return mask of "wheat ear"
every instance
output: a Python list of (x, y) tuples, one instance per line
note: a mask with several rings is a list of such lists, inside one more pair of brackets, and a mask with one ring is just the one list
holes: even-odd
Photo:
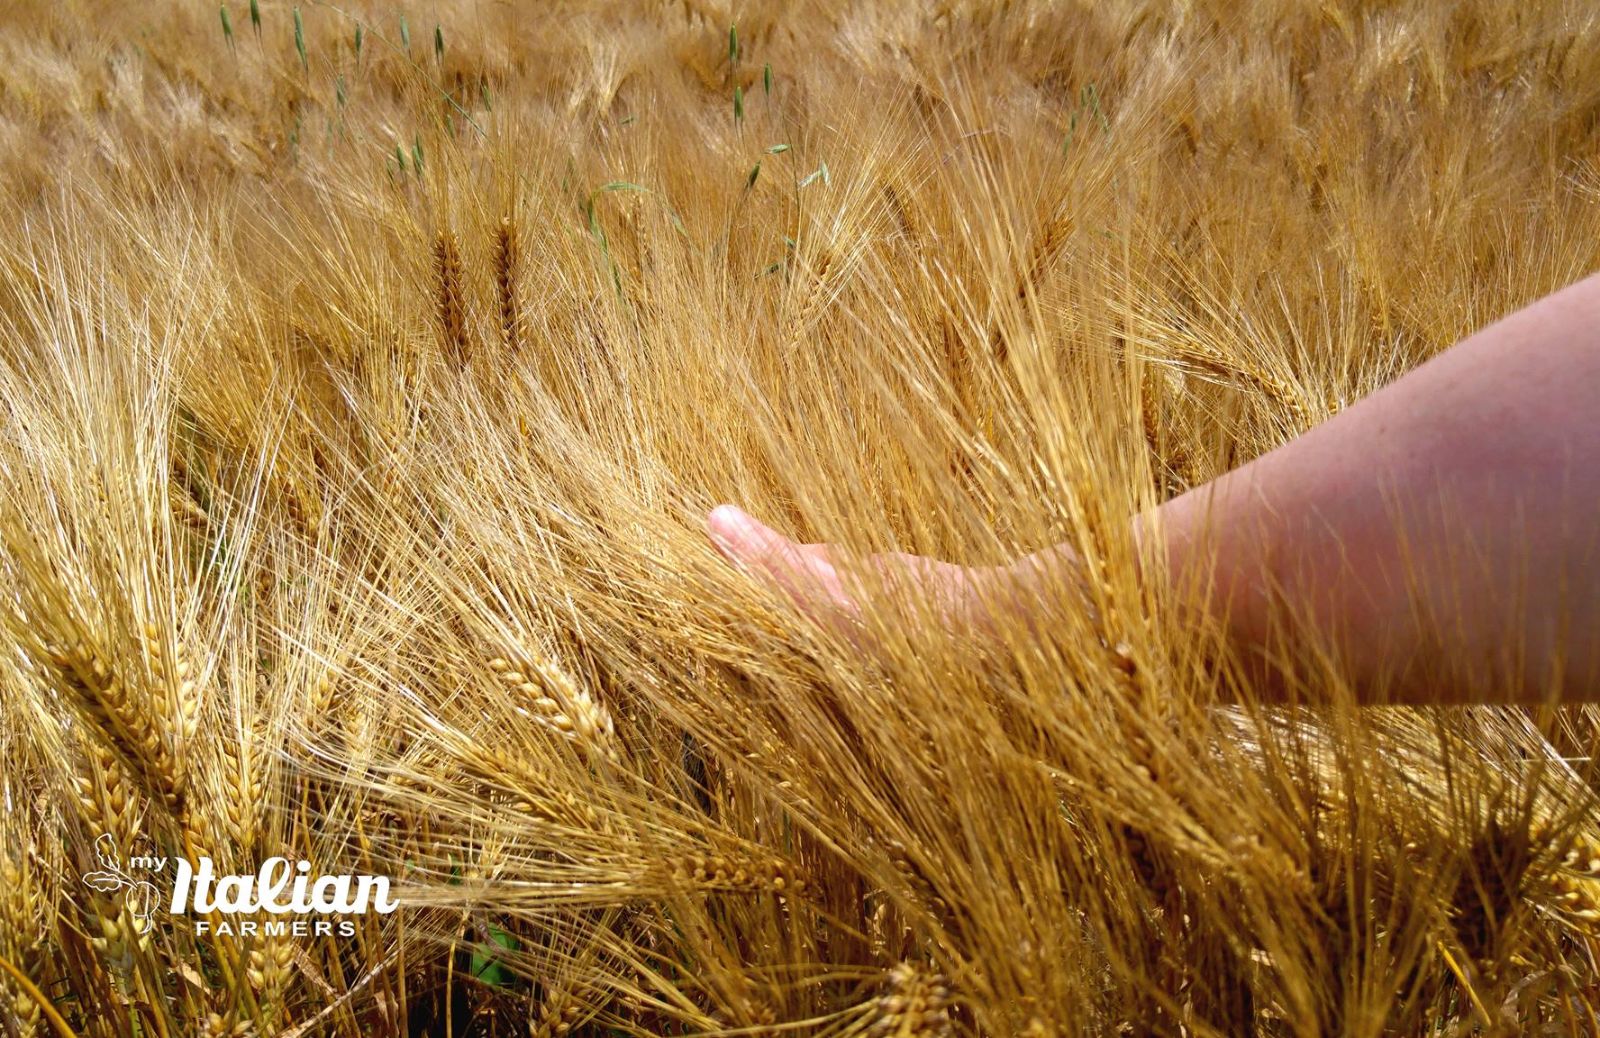
[(446, 351), (457, 366), (464, 366), (468, 355), (465, 325), (465, 300), (463, 290), (462, 264), (456, 236), (447, 230), (437, 236), (433, 249), (435, 272), (437, 314), (442, 342)]
[(515, 225), (508, 216), (501, 220), (496, 232), (494, 251), (494, 271), (502, 339), (507, 352), (517, 352), (520, 348), (520, 309), (517, 291), (517, 281), (521, 258), (519, 238)]

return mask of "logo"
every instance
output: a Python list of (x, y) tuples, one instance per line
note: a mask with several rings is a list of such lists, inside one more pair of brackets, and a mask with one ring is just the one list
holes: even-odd
[[(91, 887), (105, 894), (124, 889), (129, 890), (127, 906), (135, 922), (135, 930), (141, 935), (150, 932), (159, 896), (156, 887), (148, 881), (135, 878), (122, 867), (115, 839), (109, 834), (101, 834), (95, 842), (95, 854), (102, 868), (86, 874), (83, 879)], [(148, 866), (148, 860), (136, 857), (130, 860), (130, 867)]]
[[(149, 933), (162, 897), (154, 883), (134, 873), (164, 873), (169, 863), (175, 867), (167, 909), (174, 916), (193, 912), (196, 935), (354, 936), (356, 924), (347, 917), (374, 912), (388, 915), (400, 906), (390, 894), (387, 877), (351, 874), (313, 874), (311, 862), (276, 856), (264, 860), (255, 874), (219, 875), (209, 856), (194, 862), (182, 857), (130, 856), (126, 869), (122, 864), (114, 837), (103, 833), (94, 844), (100, 868), (84, 875), (85, 884), (105, 894), (124, 891), (138, 934)], [(265, 915), (269, 918), (230, 918)]]

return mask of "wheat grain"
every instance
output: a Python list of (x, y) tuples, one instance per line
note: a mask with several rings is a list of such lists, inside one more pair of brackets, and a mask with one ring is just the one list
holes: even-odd
[(503, 217), (496, 231), (494, 261), (495, 280), (503, 345), (508, 352), (514, 353), (521, 349), (520, 327), (521, 321), (518, 294), (518, 279), (521, 260), (519, 238), (516, 228), (509, 217)]
[(530, 711), (533, 718), (585, 749), (602, 757), (616, 758), (618, 751), (614, 724), (608, 710), (586, 690), (579, 687), (550, 659), (538, 654), (517, 651), (514, 655), (516, 663), (500, 657), (491, 660), (489, 666), (501, 683), (521, 697), (520, 704)]
[[(441, 231), (436, 238), (433, 248), (437, 315), (441, 344), (449, 357), (459, 367), (466, 363), (468, 355), (465, 324), (466, 320), (461, 258), (456, 237), (451, 231)], [(421, 169), (420, 153), (415, 164)]]
[(872, 1038), (931, 1038), (952, 1034), (949, 1012), (949, 990), (944, 978), (937, 974), (926, 972), (909, 963), (901, 963), (889, 971), (886, 982), (887, 990), (878, 1000), (876, 1007), (877, 1015), (865, 1033)]
[[(13, 833), (6, 838), (5, 858), (0, 861), (0, 954), (38, 987), (38, 974), (44, 958), (40, 953), (48, 928), (40, 877), (31, 860), (37, 849), (30, 842)], [(0, 978), (0, 998), (4, 998), (5, 1015), (24, 1037), (39, 1033), (43, 1010), (36, 997), (9, 977)]]
[(175, 815), (182, 811), (186, 777), (174, 747), (173, 737), (138, 694), (113, 672), (105, 657), (81, 638), (62, 649), (52, 650), (52, 660), (63, 683), (81, 707), (98, 726), (100, 734), (119, 749), (137, 774), (148, 780), (159, 797)]
[(692, 855), (677, 861), (673, 866), (670, 875), (674, 883), (684, 885), (696, 890), (744, 893), (769, 893), (798, 897), (805, 888), (804, 878), (794, 866), (780, 859), (762, 860), (733, 854), (729, 855)]

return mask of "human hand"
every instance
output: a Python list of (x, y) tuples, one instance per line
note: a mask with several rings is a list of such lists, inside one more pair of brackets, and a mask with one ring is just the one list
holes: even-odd
[[(854, 638), (862, 622), (861, 605), (847, 585), (847, 560), (832, 546), (819, 543), (803, 544), (785, 537), (731, 504), (716, 507), (708, 517), (708, 532), (715, 546), (736, 566), (779, 587), (814, 620)], [(865, 570), (854, 574), (856, 586), (875, 577), (892, 594), (908, 604), (929, 609), (940, 620), (962, 626), (983, 624), (979, 588), (1000, 571), (962, 566), (906, 553), (872, 555), (855, 562)]]

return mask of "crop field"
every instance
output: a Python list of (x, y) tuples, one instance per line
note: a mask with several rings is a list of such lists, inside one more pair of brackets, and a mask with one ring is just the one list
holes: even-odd
[[(1287, 442), (1488, 323), (1600, 268), (1600, 9), (1578, 0), (855, 0), (348, 0), (0, 0), (0, 1036), (1017, 1036), (1591, 1035), (1600, 1032), (1600, 836), (1592, 706), (1364, 707), (1313, 638), (1281, 646), (1297, 677), (1287, 697), (1265, 702), (1217, 629), (1146, 579), (1130, 518)], [(725, 501), (842, 560), (895, 551), (990, 567), (1053, 544), (1071, 545), (1082, 574), (981, 636), (862, 566), (847, 626), (718, 552), (706, 516)]]

